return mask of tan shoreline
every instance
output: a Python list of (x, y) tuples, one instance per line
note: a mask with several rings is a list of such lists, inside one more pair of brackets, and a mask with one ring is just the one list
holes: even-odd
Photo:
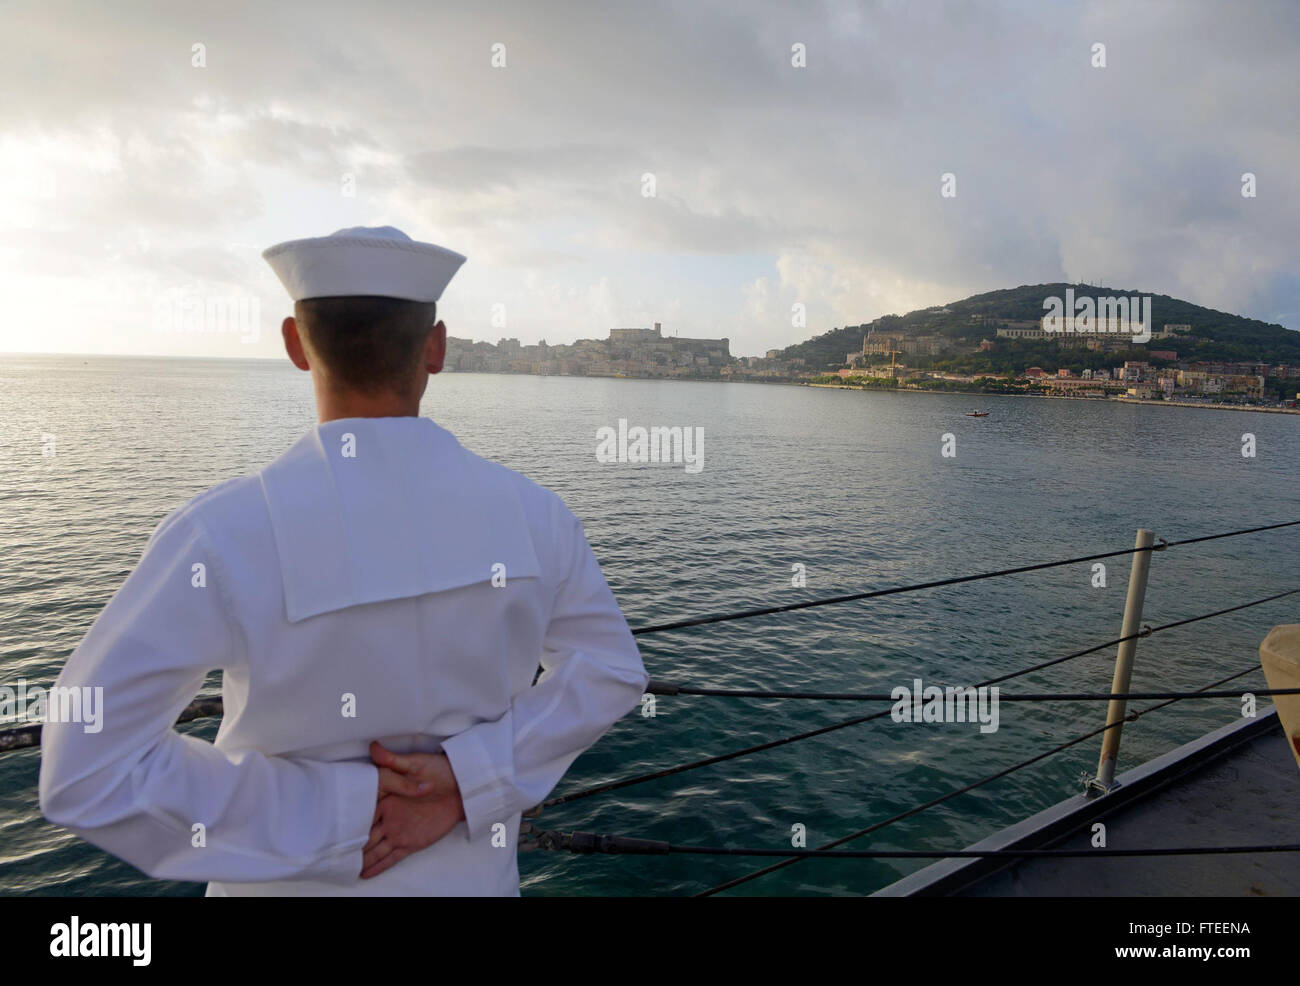
[(1211, 403), (1213, 404), (1175, 401), (1162, 401), (1120, 397), (1113, 400), (1120, 403), (1197, 408), (1220, 410), (1245, 411), (1284, 414), (1300, 414), (1300, 407), (1295, 409), (1271, 407), (1260, 407)]
[(908, 388), (891, 388), (863, 387), (845, 384), (799, 383), (803, 386), (869, 392), (941, 395), (963, 395), (981, 397), (1007, 397), (1041, 399), (1054, 399), (1103, 403), (1141, 404), (1145, 405), (1270, 413), (1295, 415), (1300, 413), (1300, 408), (1295, 409), (1155, 400), (1122, 397), (1106, 398), (1088, 398), (1063, 395), (1029, 394), (1007, 394), (991, 392), (956, 390), (928, 390)]

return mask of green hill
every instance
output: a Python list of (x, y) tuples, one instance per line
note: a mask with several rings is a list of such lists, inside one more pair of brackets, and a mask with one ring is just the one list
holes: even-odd
[[(942, 368), (949, 365), (964, 372), (1003, 372), (1011, 368), (1020, 369), (1039, 361), (1058, 352), (1055, 342), (1010, 344), (999, 341), (998, 352), (971, 354), (981, 340), (994, 337), (997, 326), (1008, 321), (1037, 321), (1042, 318), (1044, 297), (1063, 297), (1068, 287), (1078, 296), (1149, 296), (1135, 289), (1120, 289), (1079, 284), (1054, 283), (1022, 286), (975, 295), (957, 302), (898, 315), (887, 315), (862, 325), (839, 327), (781, 351), (780, 359), (804, 358), (807, 369), (833, 369), (845, 365), (845, 354), (859, 350), (868, 330), (901, 332), (907, 335), (943, 335), (960, 344), (953, 354), (921, 360), (909, 356), (909, 363)], [(1176, 340), (1152, 340), (1147, 348), (1176, 350), (1180, 360), (1221, 360), (1300, 364), (1300, 333), (1282, 326), (1210, 309), (1168, 296), (1151, 294), (1151, 317), (1153, 330), (1167, 323), (1191, 325), (1191, 333)], [(1107, 361), (1117, 363), (1131, 354), (1115, 354)], [(1088, 362), (1108, 362), (1100, 357)]]

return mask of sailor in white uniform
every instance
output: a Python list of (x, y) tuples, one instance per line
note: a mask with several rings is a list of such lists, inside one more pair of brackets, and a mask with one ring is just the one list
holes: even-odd
[[(161, 522), (137, 566), (71, 656), (56, 686), (104, 689), (99, 731), (77, 722), (49, 722), (44, 726), (39, 802), (46, 817), (159, 879), (209, 881), (208, 895), (518, 895), (516, 851), (521, 813), (544, 799), (578, 755), (639, 702), (648, 681), (637, 647), (576, 517), (554, 493), (463, 448), (450, 433), (418, 413), (420, 394), (445, 355), (445, 325), (434, 321), (434, 304), (465, 258), (384, 226), (280, 244), (264, 254), (296, 303), (282, 330), (291, 360), (314, 376), (320, 423), (265, 469), (205, 491)], [(175, 732), (173, 723), (213, 669), (221, 669), (225, 717), (213, 744)]]

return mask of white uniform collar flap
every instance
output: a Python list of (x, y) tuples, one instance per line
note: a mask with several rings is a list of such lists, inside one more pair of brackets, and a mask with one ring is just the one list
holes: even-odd
[(289, 622), (356, 605), (426, 594), (492, 580), (495, 563), (503, 564), (506, 578), (539, 576), (540, 570), (519, 496), (502, 469), (465, 451), (452, 435), (427, 418), (344, 418), (318, 425), (260, 474), (279, 556)]

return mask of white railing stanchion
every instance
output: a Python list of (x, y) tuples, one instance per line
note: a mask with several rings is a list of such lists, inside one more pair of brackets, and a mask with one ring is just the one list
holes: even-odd
[[(1125, 639), (1119, 644), (1111, 689), (1112, 694), (1127, 693), (1130, 689), (1132, 667), (1141, 623), (1154, 537), (1153, 532), (1146, 529), (1138, 529), (1131, 568), (1121, 634)], [(1102, 746), (1096, 777), (1088, 781), (1088, 789), (1108, 793), (1113, 787), (1123, 721), (1127, 715), (1126, 700), (1113, 698), (1108, 704), (1106, 726), (1114, 726), (1103, 733)]]

